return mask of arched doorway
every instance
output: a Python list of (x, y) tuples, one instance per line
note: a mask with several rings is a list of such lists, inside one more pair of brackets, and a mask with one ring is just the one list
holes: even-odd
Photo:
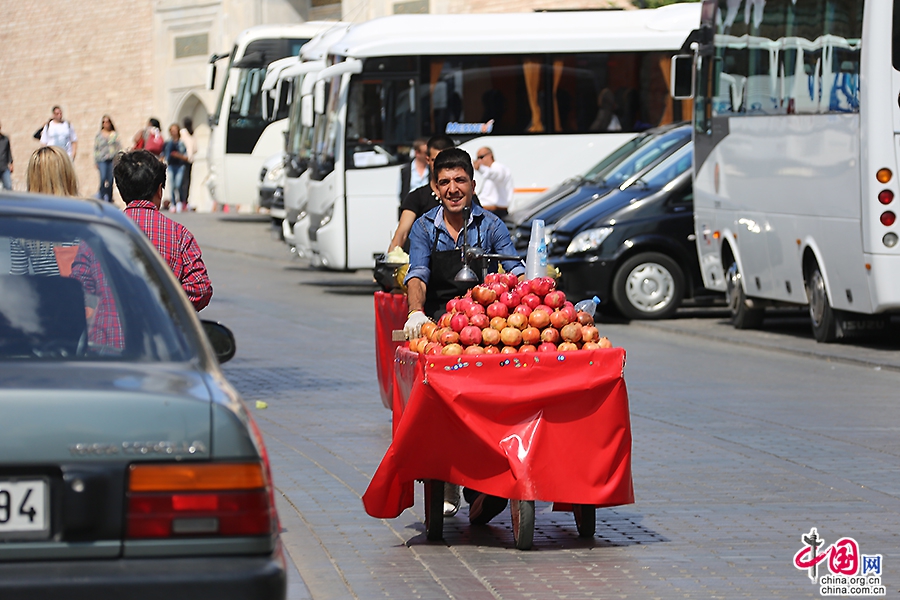
[(212, 202), (205, 185), (208, 172), (207, 151), (210, 136), (209, 119), (209, 113), (201, 100), (192, 93), (186, 96), (176, 112), (176, 121), (182, 125), (185, 117), (190, 117), (193, 123), (193, 136), (197, 150), (193, 161), (189, 199), (189, 204), (198, 211), (207, 212), (212, 209)]

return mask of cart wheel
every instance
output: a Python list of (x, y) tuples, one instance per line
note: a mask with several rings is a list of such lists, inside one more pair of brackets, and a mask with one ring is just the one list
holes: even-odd
[(510, 500), (510, 504), (512, 525), (515, 543), (515, 547), (519, 550), (527, 550), (531, 548), (533, 543), (535, 511), (535, 506), (534, 501), (528, 501)]
[(579, 537), (586, 538), (593, 537), (596, 531), (596, 508), (592, 505), (575, 504), (573, 508), (574, 515)]
[(425, 492), (425, 516), (426, 538), (430, 541), (441, 541), (443, 534), (443, 514), (444, 492), (444, 482), (437, 480), (424, 480)]

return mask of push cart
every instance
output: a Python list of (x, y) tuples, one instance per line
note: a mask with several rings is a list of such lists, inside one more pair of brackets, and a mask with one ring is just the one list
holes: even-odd
[(553, 352), (456, 356), (420, 355), (401, 345), (394, 350), (391, 406), (393, 413), (393, 440), (362, 499), (369, 516), (394, 519), (414, 503), (414, 481), (424, 480), (426, 538), (433, 541), (443, 538), (443, 482), (450, 482), (509, 500), (516, 548), (524, 550), (533, 546), (535, 500), (553, 502), (553, 510), (573, 511), (579, 536), (592, 537), (595, 533), (596, 508), (634, 503), (631, 470), (631, 436), (627, 392), (623, 375), (625, 351), (617, 348), (560, 353)]

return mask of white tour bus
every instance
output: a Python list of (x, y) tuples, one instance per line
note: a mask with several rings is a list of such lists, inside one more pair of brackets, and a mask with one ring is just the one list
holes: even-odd
[[(299, 55), (300, 48), (315, 35), (334, 24), (330, 22), (309, 22), (304, 24), (282, 25), (262, 25), (247, 29), (239, 35), (230, 54), (210, 56), (209, 89), (219, 88), (219, 97), (215, 113), (210, 118), (211, 128), (208, 153), (209, 173), (207, 184), (212, 199), (219, 204), (248, 206), (255, 210), (258, 201), (257, 184), (263, 161), (284, 148), (284, 131), (286, 127), (286, 106), (275, 116), (267, 112), (266, 99), (270, 96), (262, 90), (268, 67), (274, 61)], [(229, 62), (221, 81), (216, 82), (216, 61), (228, 57)]]
[(291, 103), (288, 118), (288, 130), (285, 148), (286, 156), (284, 175), (284, 201), (285, 215), (282, 224), (283, 239), (299, 257), (309, 256), (308, 230), (309, 222), (307, 209), (309, 174), (308, 168), (311, 154), (314, 126), (313, 94), (315, 87), (317, 73), (323, 69), (328, 48), (345, 34), (349, 24), (337, 21), (327, 30), (317, 35), (301, 48), (300, 63), (284, 71), (286, 75), (292, 77), (292, 97), (295, 101)]
[(681, 119), (681, 104), (674, 103), (668, 93), (671, 56), (699, 24), (699, 5), (683, 4), (653, 10), (490, 14), (394, 15), (355, 25), (329, 50), (328, 67), (319, 73), (316, 97), (327, 96), (324, 114), (317, 114), (309, 192), (311, 264), (332, 269), (372, 268), (373, 256), (386, 252), (398, 219), (399, 171), (415, 138), (447, 133), (472, 155), (482, 146), (490, 146), (497, 160), (512, 169), (517, 203), (522, 204), (573, 174), (585, 171), (639, 130)]
[[(815, 339), (826, 343), (857, 330), (883, 327), (889, 314), (900, 309), (900, 249), (895, 205), (900, 137), (900, 13), (900, 4), (887, 0), (703, 0), (701, 25), (693, 57), (678, 57), (674, 87), (694, 79), (694, 201), (696, 234), (704, 286), (728, 293), (734, 326), (741, 328), (759, 327), (766, 306), (808, 305)], [(676, 89), (675, 97), (689, 95)]]

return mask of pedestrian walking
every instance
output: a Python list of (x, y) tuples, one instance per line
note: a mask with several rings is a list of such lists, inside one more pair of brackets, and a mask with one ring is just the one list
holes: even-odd
[(12, 186), (11, 175), (13, 171), (13, 159), (10, 142), (8, 137), (2, 133), (2, 124), (0, 124), (0, 183), (4, 190), (12, 190)]
[(182, 127), (180, 131), (180, 135), (185, 146), (187, 159), (183, 169), (181, 191), (181, 196), (185, 210), (192, 210), (189, 205), (192, 166), (194, 158), (196, 154), (196, 143), (193, 137), (193, 125), (191, 117), (184, 117), (182, 123)]
[(63, 148), (74, 163), (77, 154), (78, 141), (74, 129), (71, 124), (63, 119), (63, 113), (61, 107), (55, 105), (52, 110), (52, 117), (44, 127), (41, 133), (40, 142), (42, 146), (54, 146)]
[(145, 150), (136, 150), (119, 154), (114, 161), (114, 178), (120, 194), (127, 205), (124, 211), (147, 236), (170, 267), (181, 284), (194, 308), (199, 311), (209, 304), (213, 290), (202, 256), (200, 248), (191, 232), (182, 225), (168, 218), (159, 212), (166, 180), (166, 165), (150, 152)]
[(112, 202), (113, 174), (113, 159), (122, 150), (119, 136), (109, 115), (103, 115), (100, 130), (96, 135), (94, 143), (94, 158), (100, 177), (100, 185), (97, 197), (108, 202)]
[(159, 158), (162, 158), (164, 147), (164, 141), (159, 120), (155, 118), (149, 118), (147, 125), (136, 133), (133, 139), (133, 149), (144, 149), (150, 152)]
[(180, 213), (186, 207), (182, 194), (182, 182), (184, 167), (188, 160), (186, 147), (180, 136), (180, 129), (178, 125), (173, 123), (169, 128), (170, 139), (165, 142), (164, 155), (167, 167), (171, 189), (169, 201), (171, 208)]

